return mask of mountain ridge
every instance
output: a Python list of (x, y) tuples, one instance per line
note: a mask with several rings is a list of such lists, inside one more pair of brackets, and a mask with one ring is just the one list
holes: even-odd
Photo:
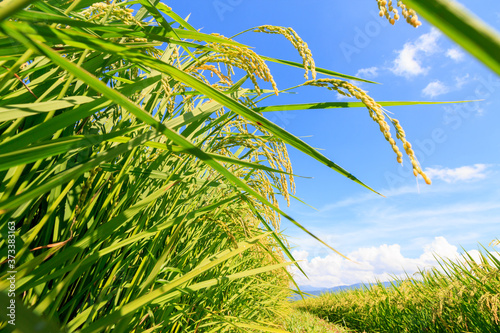
[[(322, 294), (327, 293), (333, 293), (351, 289), (357, 289), (369, 287), (380, 283), (357, 283), (355, 284), (338, 286), (330, 288), (325, 288), (309, 286), (305, 285), (303, 286), (299, 286), (301, 291), (306, 294), (311, 294), (309, 295), (303, 295), (306, 297), (316, 297)], [(386, 287), (390, 287), (396, 281), (388, 281), (386, 282), (380, 282)], [(300, 294), (296, 293), (290, 298), (293, 300), (300, 300), (301, 298)]]

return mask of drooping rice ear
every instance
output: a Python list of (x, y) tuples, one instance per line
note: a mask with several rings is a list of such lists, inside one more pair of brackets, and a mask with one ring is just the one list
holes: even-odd
[[(394, 8), (392, 0), (376, 0), (378, 5), (379, 11), (379, 17), (385, 17), (393, 26), (395, 23), (395, 21), (399, 20), (400, 17), (397, 8)], [(419, 20), (414, 10), (408, 7), (401, 1), (397, 1), (397, 7), (400, 7), (402, 12), (401, 11), (402, 16), (406, 19), (407, 23), (411, 25), (416, 28), (422, 24)]]
[(380, 104), (376, 102), (363, 90), (357, 87), (351, 83), (343, 80), (327, 78), (328, 79), (322, 79), (306, 81), (303, 85), (308, 85), (312, 86), (325, 87), (330, 90), (332, 90), (349, 97), (354, 97), (361, 101), (368, 109), (371, 118), (378, 123), (380, 130), (383, 134), (385, 139), (389, 142), (393, 150), (397, 156), (398, 163), (403, 163), (402, 154), (394, 139), (392, 137), (390, 131), (390, 127), (388, 123), (385, 119), (387, 117), (392, 123), (396, 131), (396, 136), (403, 144), (404, 149), (412, 164), (413, 172), (416, 177), (419, 173), (427, 184), (431, 185), (431, 180), (422, 170), (410, 143), (406, 139), (405, 133), (398, 120), (389, 117)]

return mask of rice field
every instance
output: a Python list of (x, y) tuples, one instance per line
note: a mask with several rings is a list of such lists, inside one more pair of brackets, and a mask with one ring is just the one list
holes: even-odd
[[(315, 66), (311, 51), (293, 29), (266, 25), (242, 33), (258, 33), (264, 38), (285, 38), (298, 50), (287, 61), (259, 55), (233, 38), (200, 32), (160, 1), (28, 0), (7, 0), (0, 3), (0, 233), (0, 306), (3, 310), (15, 303), (13, 313), (0, 312), (0, 330), (31, 332), (240, 332), (251, 331), (286, 332), (283, 321), (294, 327), (304, 320), (327, 331), (335, 328), (304, 313), (289, 316), (292, 311), (288, 298), (296, 286), (286, 267), (296, 264), (280, 226), (283, 217), (317, 240), (323, 242), (279, 208), (277, 196), (282, 196), (287, 203), (294, 195), (294, 174), (286, 148), (290, 146), (373, 192), (370, 187), (299, 138), (266, 119), (265, 112), (364, 106), (401, 163), (404, 152), (412, 162), (414, 174), (430, 182), (422, 171), (400, 123), (382, 108), (387, 105), (416, 105), (420, 102), (377, 102), (352, 83), (370, 81)], [(357, 98), (357, 102), (261, 106), (265, 98), (306, 86), (325, 88)], [(276, 62), (304, 76), (304, 83), (295, 87), (283, 87), (273, 77), (266, 62)], [(481, 304), (487, 307), (494, 303), (494, 296), (484, 296)], [(415, 25), (418, 20), (409, 10), (404, 16)]]
[[(226, 332), (256, 330), (283, 333), (282, 322), (290, 311), (287, 299), (295, 282), (286, 267), (295, 263), (279, 225), (283, 216), (313, 237), (319, 239), (278, 207), (277, 195), (289, 202), (294, 190), (293, 171), (287, 152), (287, 144), (365, 187), (369, 187), (297, 137), (262, 116), (268, 109), (256, 106), (262, 99), (281, 93), (265, 61), (274, 61), (302, 69), (309, 85), (316, 84), (316, 75), (333, 76), (330, 87), (342, 92), (345, 83), (361, 102), (350, 105), (367, 107), (374, 121), (385, 124), (386, 138), (390, 136), (382, 107), (346, 80), (363, 80), (315, 66), (308, 45), (290, 28), (262, 26), (245, 33), (280, 34), (295, 46), (300, 63), (261, 57), (245, 45), (224, 36), (201, 33), (161, 2), (114, 2), (45, 0), (41, 1), (7, 1), (0, 4), (0, 228), (1, 232), (0, 303), (3, 309), (15, 302), (12, 318), (2, 311), (0, 329), (18, 329), (24, 332), (80, 331), (84, 333), (108, 331), (125, 332)], [(281, 104), (282, 111), (298, 108)], [(332, 102), (329, 107), (339, 107), (343, 104)]]
[(306, 311), (330, 322), (344, 325), (358, 332), (500, 332), (499, 308), (500, 304), (500, 269), (499, 252), (483, 250), (478, 261), (466, 253), (460, 261), (440, 260), (440, 267), (428, 270), (402, 280), (396, 280), (391, 287), (386, 287), (381, 283), (367, 288), (323, 294), (319, 297), (296, 302), (294, 306), (299, 310)]

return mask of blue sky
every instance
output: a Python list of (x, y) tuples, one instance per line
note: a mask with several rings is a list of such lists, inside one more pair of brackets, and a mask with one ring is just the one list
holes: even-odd
[[(311, 278), (296, 277), (301, 285), (325, 287), (390, 278), (391, 274), (413, 273), (419, 267), (436, 265), (431, 253), (453, 258), (463, 249), (474, 250), (500, 236), (498, 229), (500, 222), (500, 131), (496, 130), (500, 122), (500, 79), (426, 22), (416, 29), (401, 21), (394, 26), (377, 16), (376, 0), (361, 0), (353, 2), (324, 1), (274, 1), (216, 0), (212, 1), (172, 1), (167, 4), (183, 17), (190, 14), (189, 23), (207, 33), (217, 32), (228, 37), (251, 27), (267, 24), (291, 27), (308, 43), (317, 66), (376, 81), (380, 85), (360, 84), (376, 101), (430, 101), (484, 100), (466, 104), (404, 106), (387, 108), (401, 122), (421, 164), (433, 181), (429, 187), (420, 179), (417, 183), (411, 172), (409, 160), (399, 165), (390, 147), (364, 108), (298, 111), (267, 114), (268, 118), (322, 151), (328, 157), (386, 196), (379, 197), (292, 148), (290, 154), (295, 173), (314, 179), (296, 179), (298, 196), (317, 210), (296, 202), (284, 210), (332, 246), (358, 262), (353, 264), (333, 253), (284, 220), (283, 226), (295, 247), (294, 252)], [(281, 36), (247, 33), (236, 39), (252, 47), (259, 54), (301, 62), (298, 52)], [(348, 100), (328, 90), (310, 87), (298, 90), (296, 94), (285, 94), (265, 100), (265, 105)], [(500, 4), (494, 0), (477, 1), (461, 0), (464, 5), (498, 31), (500, 27)], [(281, 90), (303, 82), (303, 71), (271, 63), (269, 67)]]

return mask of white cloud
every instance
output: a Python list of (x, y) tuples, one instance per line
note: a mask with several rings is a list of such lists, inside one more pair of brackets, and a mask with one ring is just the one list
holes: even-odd
[(457, 89), (459, 89), (463, 87), (466, 84), (474, 80), (475, 79), (471, 79), (469, 74), (468, 73), (461, 77), (455, 77), (455, 85)]
[(465, 56), (463, 52), (457, 48), (450, 48), (452, 49), (448, 49), (446, 53), (446, 56), (452, 59), (457, 62), (462, 62)]
[(395, 75), (409, 77), (425, 74), (429, 69), (429, 67), (422, 67), (422, 60), (423, 56), (430, 55), (438, 51), (439, 49), (437, 42), (441, 35), (441, 33), (433, 27), (430, 32), (421, 36), (414, 42), (405, 43), (402, 50), (397, 51), (398, 55), (394, 61), (391, 70)]
[(455, 76), (455, 83), (446, 84), (438, 80), (435, 80), (429, 83), (422, 91), (423, 95), (433, 98), (434, 97), (448, 93), (448, 92), (460, 90), (464, 85), (476, 79), (471, 79), (468, 73), (462, 76)]
[(487, 174), (486, 172), (489, 166), (485, 164), (474, 164), (476, 165), (459, 167), (454, 169), (446, 168), (426, 168), (425, 173), (432, 179), (439, 179), (444, 181), (448, 183), (453, 183), (459, 181), (471, 181), (483, 179), (485, 178)]
[[(400, 243), (404, 251), (414, 257), (419, 257), (422, 246), (436, 235), (445, 236), (450, 242), (472, 248), (479, 242), (487, 244), (498, 235), (497, 227), (500, 222), (500, 184), (496, 165), (488, 165), (485, 178), (477, 181), (457, 181), (451, 184), (433, 177), (433, 185), (421, 187), (419, 192), (415, 183), (388, 189), (379, 189), (385, 198), (369, 192), (361, 192), (341, 200), (337, 200), (321, 206), (315, 211), (309, 210), (302, 212), (294, 210), (290, 213), (315, 235), (345, 255), (363, 247), (369, 247), (374, 245)], [(306, 235), (299, 228), (287, 227), (285, 233), (290, 236), (289, 242), (295, 246), (295, 250), (306, 250), (310, 257), (324, 257), (332, 252), (313, 238)], [(406, 177), (414, 178), (410, 171)], [(434, 167), (439, 170), (444, 168)]]
[(393, 280), (395, 276), (404, 278), (407, 274), (411, 275), (422, 269), (427, 269), (438, 266), (435, 256), (453, 260), (457, 260), (460, 256), (456, 246), (451, 245), (444, 237), (436, 237), (433, 241), (425, 245), (421, 255), (417, 258), (408, 258), (403, 255), (399, 244), (388, 245), (384, 244), (378, 247), (361, 248), (347, 255), (354, 261), (349, 261), (335, 254), (307, 259), (307, 251), (293, 251), (292, 254), (299, 260), (303, 260), (300, 265), (310, 279), (301, 275), (296, 267), (291, 268), (299, 285), (307, 285), (315, 287), (332, 287), (342, 285), (349, 285), (362, 282), (366, 283), (375, 282), (376, 280), (385, 281)]
[(363, 78), (374, 78), (378, 76), (378, 68), (376, 67), (368, 67), (370, 68), (365, 68), (358, 70), (355, 76)]
[(423, 95), (427, 96), (432, 98), (440, 95), (448, 93), (450, 90), (450, 88), (440, 81), (436, 80), (431, 82), (422, 90)]

